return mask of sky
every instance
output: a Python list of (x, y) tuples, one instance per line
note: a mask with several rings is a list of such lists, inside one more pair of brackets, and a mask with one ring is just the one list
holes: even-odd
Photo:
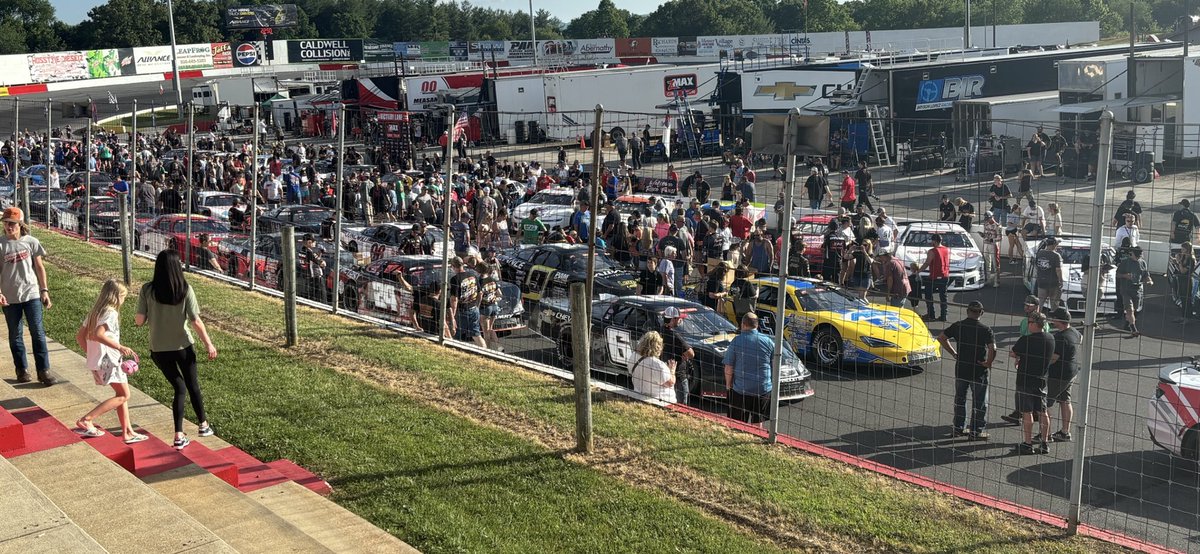
[[(600, 0), (533, 0), (534, 10), (546, 9), (565, 23), (585, 12), (594, 9)], [(70, 24), (76, 24), (87, 17), (87, 12), (93, 7), (106, 3), (105, 0), (49, 0), (55, 9), (59, 19)], [(471, 4), (483, 7), (516, 11), (529, 11), (529, 0), (474, 0)], [(619, 8), (642, 14), (650, 13), (665, 0), (614, 0), (614, 4)]]

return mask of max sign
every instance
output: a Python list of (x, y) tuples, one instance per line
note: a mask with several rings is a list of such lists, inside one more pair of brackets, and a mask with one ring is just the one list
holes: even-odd
[(678, 94), (685, 96), (695, 96), (698, 91), (697, 74), (682, 74), (680, 75), (669, 75), (664, 78), (664, 97), (673, 98)]
[(955, 100), (963, 100), (982, 97), (985, 78), (979, 74), (966, 76), (948, 77), (921, 81), (918, 87), (915, 111), (951, 108)]

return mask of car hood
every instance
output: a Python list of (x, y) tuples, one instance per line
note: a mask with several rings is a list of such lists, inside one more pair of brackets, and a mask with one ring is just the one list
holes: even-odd
[[(973, 269), (981, 263), (981, 255), (979, 251), (969, 248), (956, 248), (949, 249), (950, 255), (949, 264), (951, 268), (960, 270)], [(924, 262), (928, 248), (923, 247), (903, 246), (898, 246), (895, 254), (907, 265), (910, 263), (915, 262), (919, 264)]]
[(926, 325), (918, 315), (911, 310), (879, 305), (872, 305), (868, 307), (835, 311), (809, 312), (796, 316), (813, 319), (813, 324), (824, 322), (834, 325), (844, 337), (867, 336), (887, 341), (897, 345), (900, 349), (917, 350), (935, 347), (935, 343)]

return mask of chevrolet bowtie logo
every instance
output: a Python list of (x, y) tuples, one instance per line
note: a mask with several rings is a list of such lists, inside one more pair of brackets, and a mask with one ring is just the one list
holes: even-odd
[(816, 92), (816, 87), (805, 85), (798, 85), (794, 82), (777, 82), (772, 85), (759, 85), (754, 94), (756, 96), (773, 96), (774, 101), (782, 100), (787, 101), (794, 100), (798, 96), (811, 96)]

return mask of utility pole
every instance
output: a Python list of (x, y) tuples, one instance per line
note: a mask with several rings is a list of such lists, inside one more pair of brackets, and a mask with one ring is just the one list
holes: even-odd
[[(85, 200), (84, 229), (84, 234), (85, 242), (90, 241), (91, 235), (91, 185), (92, 171), (90, 163), (91, 159), (92, 137), (92, 121), (89, 116), (87, 123), (87, 127), (85, 133), (85, 146), (84, 150), (85, 164), (85, 189), (84, 196)], [(89, 97), (88, 102), (90, 111), (91, 100)], [(47, 225), (51, 224), (48, 218)]]
[(173, 15), (173, 5), (172, 0), (167, 0), (168, 18), (172, 60), (172, 68), (174, 89), (176, 94), (176, 103), (178, 107), (182, 108), (183, 103), (182, 98), (182, 90), (181, 86), (177, 55), (176, 36)]
[(190, 268), (192, 255), (192, 226), (194, 178), (195, 171), (197, 166), (195, 156), (194, 111), (190, 102), (186, 104), (188, 113), (187, 125), (188, 143), (187, 159), (188, 159), (186, 184), (187, 188), (186, 197), (185, 235), (186, 239), (185, 250), (185, 265)]
[(46, 138), (44, 162), (46, 169), (46, 178), (43, 183), (46, 187), (46, 198), (47, 202), (46, 211), (46, 219), (48, 225), (50, 221), (51, 200), (50, 195), (51, 191), (49, 179), (50, 173), (50, 169), (55, 166), (53, 155), (52, 138), (52, 99), (48, 98), (46, 102)]

